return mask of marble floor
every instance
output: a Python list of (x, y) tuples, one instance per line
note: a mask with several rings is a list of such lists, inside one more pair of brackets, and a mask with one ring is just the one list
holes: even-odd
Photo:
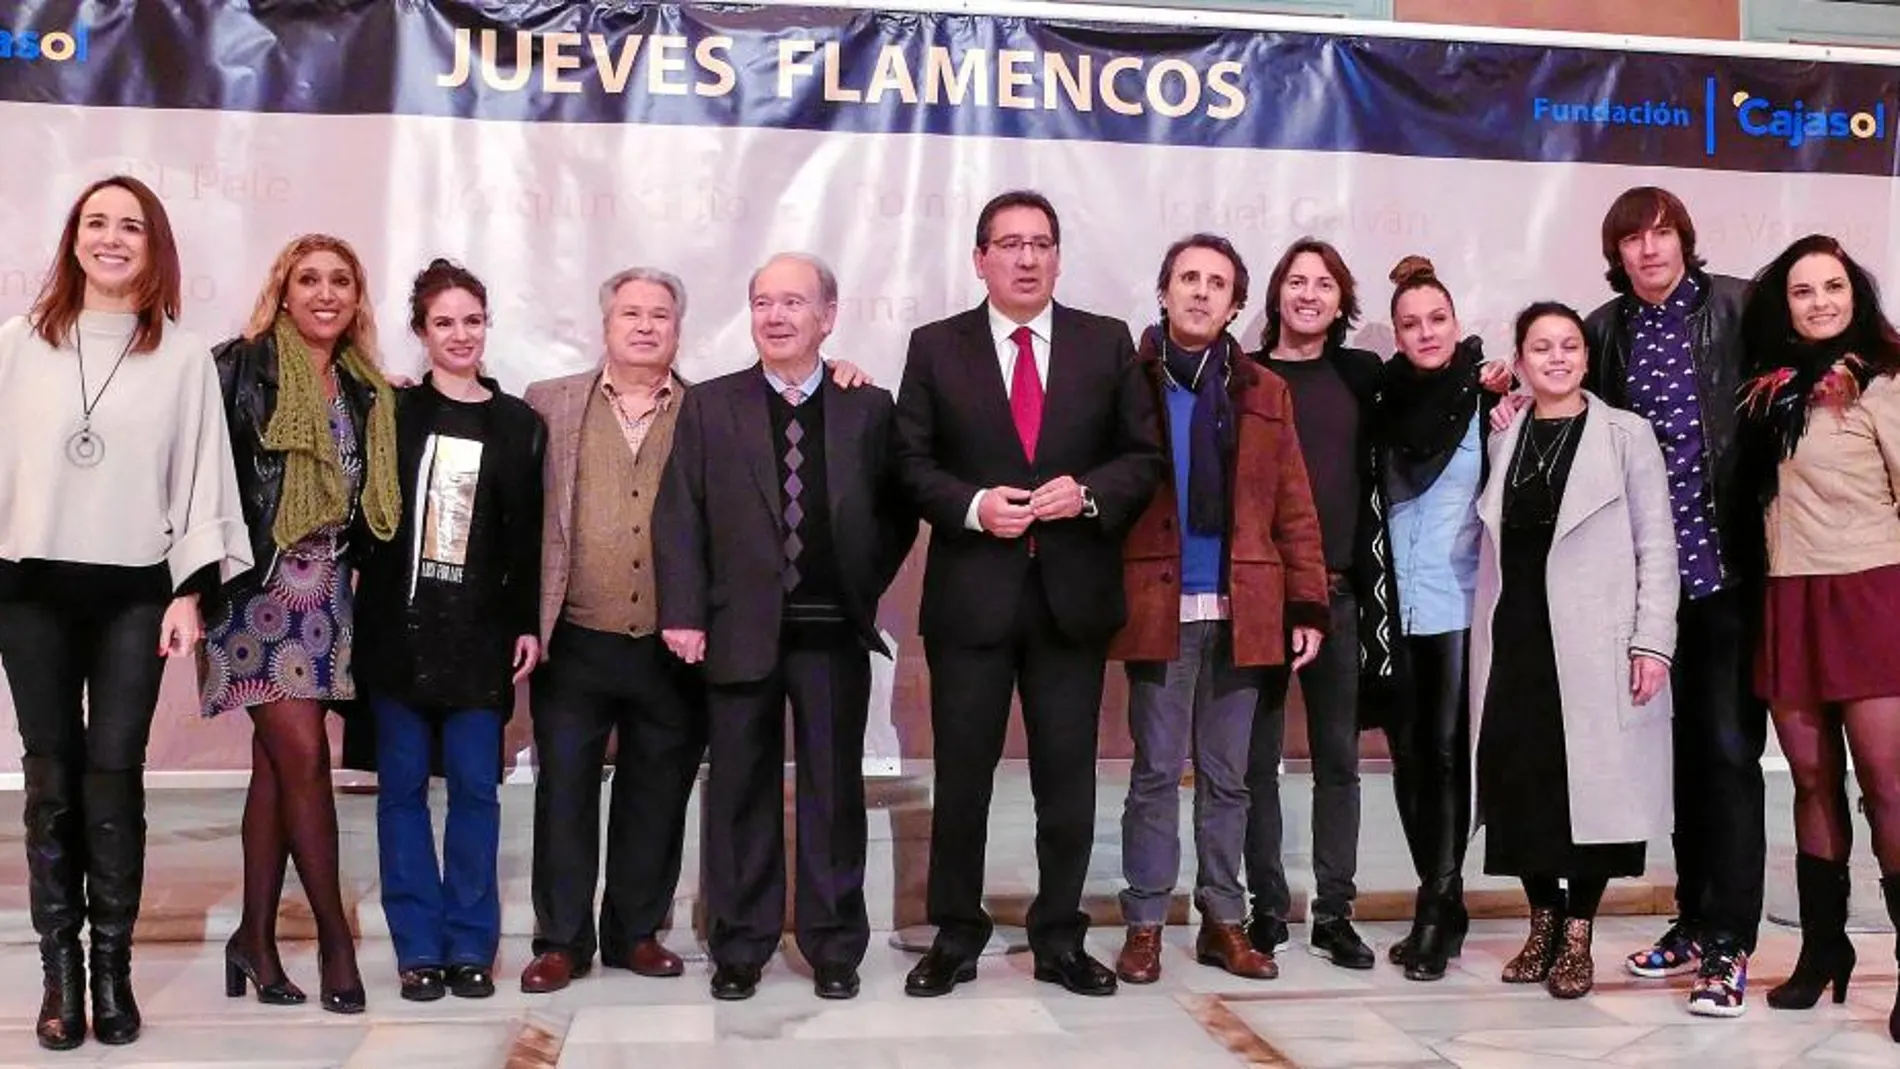
[[(1305, 952), (1299, 926), (1276, 982), (1248, 982), (1193, 964), (1190, 927), (1170, 927), (1163, 981), (1106, 999), (1082, 999), (1031, 979), (1029, 958), (999, 939), (976, 981), (944, 1000), (908, 1000), (901, 990), (920, 909), (919, 819), (927, 830), (927, 792), (898, 780), (878, 788), (870, 885), (876, 935), (864, 971), (864, 994), (853, 1003), (818, 1002), (795, 951), (775, 961), (757, 998), (742, 1004), (712, 1003), (694, 926), (697, 856), (690, 857), (668, 942), (691, 961), (686, 978), (658, 981), (599, 970), (555, 996), (523, 996), (512, 980), (528, 956), (528, 789), (510, 786), (504, 795), (504, 937), (496, 998), (417, 1005), (397, 999), (393, 957), (376, 899), (372, 797), (341, 796), (346, 891), (359, 929), (370, 1012), (355, 1018), (223, 998), (221, 944), (236, 915), (239, 790), (154, 790), (147, 905), (135, 954), (135, 978), (148, 1025), (139, 1043), (114, 1049), (91, 1042), (70, 1053), (41, 1052), (31, 1033), (40, 972), (26, 908), (16, 794), (0, 794), (0, 1065), (70, 1065), (525, 1069), (532, 1067), (699, 1067), (997, 1069), (1428, 1066), (1900, 1066), (1900, 1047), (1886, 1037), (1886, 1016), (1895, 999), (1894, 944), (1866, 863), (1856, 868), (1854, 927), (1861, 960), (1847, 1004), (1801, 1013), (1770, 1011), (1759, 993), (1792, 967), (1799, 935), (1777, 922), (1765, 926), (1750, 1012), (1737, 1022), (1691, 1018), (1682, 1010), (1686, 982), (1640, 982), (1621, 973), (1620, 954), (1654, 936), (1666, 921), (1670, 880), (1666, 858), (1652, 855), (1648, 880), (1622, 888), (1598, 926), (1598, 992), (1573, 1004), (1498, 983), (1498, 970), (1523, 939), (1522, 904), (1504, 882), (1473, 878), (1471, 896), (1485, 914), (1445, 982), (1410, 984), (1392, 966), (1347, 973)], [(1402, 934), (1409, 876), (1384, 776), (1368, 775), (1361, 869), (1362, 906), (1364, 934), (1381, 949)], [(1005, 922), (1025, 901), (1032, 864), (1026, 777), (1015, 767), (1000, 777), (989, 878), (992, 907)], [(1099, 920), (1089, 946), (1107, 960), (1120, 943), (1113, 908), (1123, 771), (1105, 767), (1090, 908)], [(1772, 786), (1770, 916), (1792, 913), (1785, 774)], [(314, 990), (317, 962), (294, 883), (281, 921), (292, 978)], [(1289, 872), (1297, 886), (1308, 887), (1306, 777), (1287, 776)]]

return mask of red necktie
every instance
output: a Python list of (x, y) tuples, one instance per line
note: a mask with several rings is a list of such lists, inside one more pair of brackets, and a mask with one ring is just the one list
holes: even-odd
[(1010, 404), (1012, 416), (1027, 458), (1034, 462), (1042, 418), (1044, 391), (1035, 360), (1031, 342), (1031, 330), (1026, 326), (1019, 326), (1011, 335), (1018, 352), (1011, 384)]

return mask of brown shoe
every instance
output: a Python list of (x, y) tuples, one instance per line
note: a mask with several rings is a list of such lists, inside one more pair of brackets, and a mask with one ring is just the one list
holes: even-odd
[(671, 978), (683, 975), (684, 964), (681, 958), (669, 950), (654, 937), (647, 937), (636, 942), (624, 959), (602, 955), (602, 964), (611, 968), (626, 969), (642, 976), (656, 978)]
[(1564, 921), (1562, 929), (1562, 945), (1548, 973), (1546, 989), (1553, 997), (1561, 999), (1576, 999), (1588, 994), (1594, 987), (1594, 965), (1592, 953), (1593, 922), (1587, 919), (1571, 918)]
[(1277, 963), (1271, 954), (1254, 949), (1242, 925), (1203, 920), (1196, 941), (1196, 957), (1201, 964), (1220, 968), (1233, 975), (1248, 979), (1265, 980), (1277, 979), (1279, 972)]
[(522, 992), (533, 994), (551, 993), (566, 988), (572, 980), (585, 976), (591, 967), (591, 962), (576, 966), (564, 951), (552, 950), (536, 956), (522, 972), (520, 984)]
[(1149, 984), (1157, 981), (1161, 974), (1160, 956), (1162, 928), (1158, 925), (1128, 926), (1124, 945), (1116, 960), (1116, 974), (1120, 979), (1131, 984)]
[(1524, 947), (1505, 966), (1501, 974), (1503, 982), (1512, 984), (1543, 983), (1548, 976), (1559, 949), (1559, 929), (1562, 922), (1554, 909), (1532, 908), (1530, 919), (1530, 932)]

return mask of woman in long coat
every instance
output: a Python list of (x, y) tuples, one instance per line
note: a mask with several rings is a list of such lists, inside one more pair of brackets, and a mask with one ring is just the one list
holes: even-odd
[(1667, 836), (1672, 827), (1671, 705), (1667, 685), (1680, 583), (1664, 460), (1651, 428), (1642, 418), (1612, 408), (1580, 388), (1589, 357), (1578, 313), (1562, 304), (1541, 303), (1524, 310), (1516, 324), (1518, 369), (1535, 401), (1490, 442), (1491, 474), (1478, 506), (1483, 529), (1472, 636), (1471, 710), (1477, 821), (1488, 826), (1485, 872), (1520, 877), (1532, 908), (1529, 940), (1503, 972), (1506, 983), (1543, 983), (1556, 998), (1579, 998), (1592, 988), (1591, 940), (1595, 910), (1610, 879), (1641, 874), (1647, 842)]

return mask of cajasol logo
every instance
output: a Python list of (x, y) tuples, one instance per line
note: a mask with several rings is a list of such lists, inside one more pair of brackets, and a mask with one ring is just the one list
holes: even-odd
[(1781, 141), (1793, 149), (1813, 141), (1842, 140), (1880, 141), (1888, 137), (1889, 117), (1886, 101), (1881, 101), (1858, 107), (1811, 107), (1799, 98), (1788, 103), (1756, 95), (1745, 89), (1737, 89), (1730, 96), (1737, 128), (1746, 136)]
[(65, 30), (45, 32), (27, 29), (0, 29), (0, 61), (49, 62), (87, 62), (89, 46), (88, 27), (82, 24)]

